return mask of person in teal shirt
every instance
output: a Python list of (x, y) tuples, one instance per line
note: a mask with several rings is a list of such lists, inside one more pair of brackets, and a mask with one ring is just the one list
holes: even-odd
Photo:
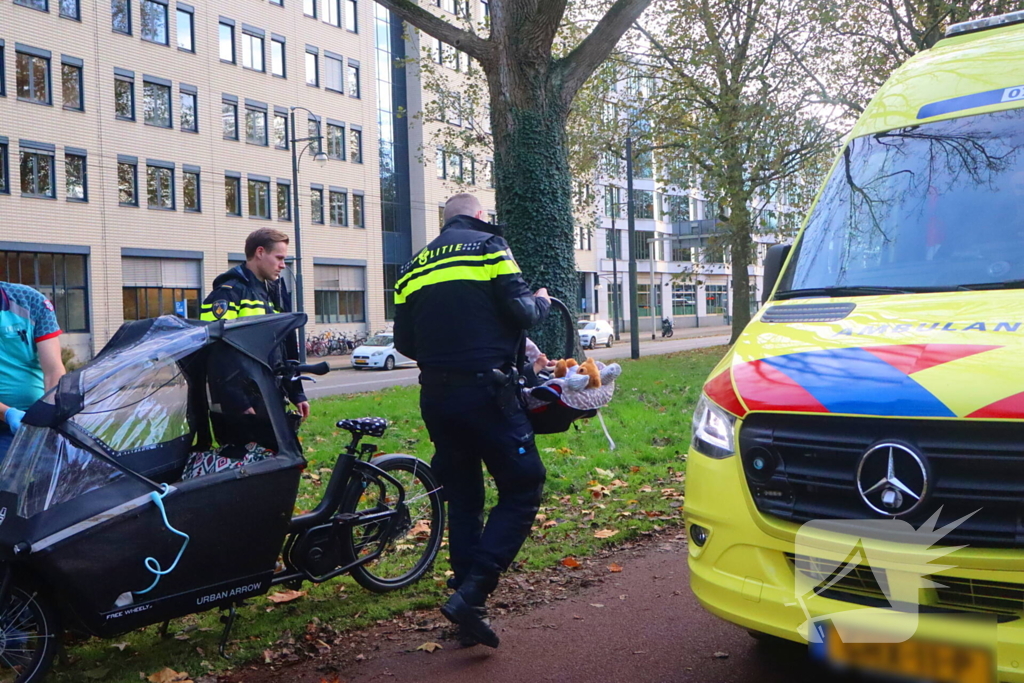
[(0, 282), (0, 420), (0, 461), (4, 458), (28, 408), (54, 386), (65, 373), (58, 336), (61, 332), (54, 311), (53, 304), (41, 293), (29, 286), (4, 282)]

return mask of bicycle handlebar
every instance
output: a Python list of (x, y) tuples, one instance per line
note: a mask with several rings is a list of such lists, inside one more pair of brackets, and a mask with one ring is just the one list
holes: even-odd
[(330, 371), (330, 365), (325, 361), (314, 364), (300, 364), (295, 361), (289, 361), (288, 363), (277, 368), (276, 373), (281, 376), (287, 376), (296, 377), (303, 374), (322, 375), (327, 375)]

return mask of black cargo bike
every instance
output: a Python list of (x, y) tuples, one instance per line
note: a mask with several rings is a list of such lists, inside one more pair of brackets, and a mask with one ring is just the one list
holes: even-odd
[[(125, 324), (92, 362), (68, 375), (29, 411), (0, 470), (0, 683), (32, 683), (44, 679), (66, 631), (104, 638), (213, 608), (228, 610), (220, 647), (223, 655), (238, 603), (282, 585), (295, 588), (305, 581), (320, 582), (347, 572), (366, 589), (382, 592), (406, 586), (422, 577), (436, 557), (445, 525), (441, 490), (427, 464), (409, 455), (382, 455), (362, 438), (382, 436), (388, 423), (376, 417), (341, 421), (337, 427), (351, 431), (352, 441), (337, 461), (315, 510), (292, 516), (305, 462), (296, 432), (297, 420), (286, 411), (281, 384), (305, 373), (326, 373), (327, 365), (305, 366), (280, 361), (280, 342), (306, 322), (305, 314), (282, 314), (206, 324), (168, 316)], [(182, 480), (188, 462), (215, 445), (250, 438), (273, 456)], [(218, 369), (227, 359), (245, 371), (245, 390), (262, 400), (254, 414), (232, 415), (218, 411)]]

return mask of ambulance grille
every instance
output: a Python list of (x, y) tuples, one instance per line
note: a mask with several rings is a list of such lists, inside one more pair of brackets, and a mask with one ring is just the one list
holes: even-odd
[[(869, 508), (858, 493), (856, 475), (861, 456), (874, 444), (882, 440), (903, 442), (921, 453), (928, 470), (928, 491), (922, 504), (903, 519), (916, 529), (939, 509), (938, 528), (967, 515), (973, 515), (941, 539), (941, 545), (968, 545), (975, 548), (996, 547), (1024, 548), (1024, 424), (954, 420), (906, 420), (772, 414), (754, 414), (745, 420), (739, 437), (748, 487), (760, 513), (796, 523), (829, 519), (880, 519), (885, 517)], [(774, 469), (769, 478), (749, 467), (751, 452), (764, 457), (766, 451), (774, 456)]]
[[(1024, 614), (1024, 584), (950, 576), (941, 574), (927, 577), (939, 585), (933, 594), (923, 594), (925, 606), (961, 611), (988, 613), (1016, 616)], [(878, 571), (878, 575), (868, 566), (857, 564), (851, 566), (809, 556), (786, 553), (786, 557), (794, 569), (815, 582), (814, 592), (831, 597), (846, 597), (852, 602), (859, 602), (861, 598), (888, 601), (888, 579), (885, 570)]]

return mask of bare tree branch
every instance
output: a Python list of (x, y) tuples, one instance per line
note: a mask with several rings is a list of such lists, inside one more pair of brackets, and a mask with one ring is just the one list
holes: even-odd
[(555, 70), (562, 76), (563, 98), (566, 103), (571, 102), (576, 93), (601, 62), (607, 58), (621, 37), (646, 9), (653, 0), (617, 0), (601, 19), (591, 33), (575, 48), (567, 55), (556, 63)]
[(493, 43), (470, 32), (454, 26), (421, 7), (412, 0), (376, 0), (376, 2), (416, 28), (464, 52), (481, 63), (486, 69), (493, 59), (495, 49)]

